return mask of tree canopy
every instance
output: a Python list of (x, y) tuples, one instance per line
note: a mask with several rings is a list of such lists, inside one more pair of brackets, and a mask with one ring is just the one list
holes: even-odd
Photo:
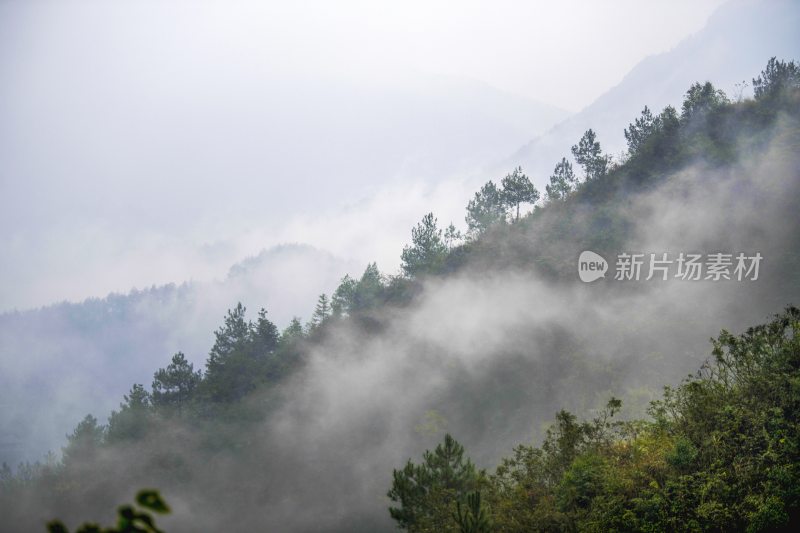
[(447, 253), (447, 247), (443, 239), (443, 232), (438, 227), (437, 220), (432, 213), (427, 213), (412, 231), (412, 244), (403, 248), (401, 257), (402, 261), (402, 268), (405, 274), (412, 277), (436, 272), (443, 262)]
[(572, 146), (571, 151), (576, 161), (583, 169), (587, 180), (592, 180), (605, 175), (608, 167), (608, 158), (603, 153), (601, 149), (600, 144), (596, 139), (596, 134), (592, 129), (588, 129), (581, 138), (578, 144)]
[(540, 194), (527, 175), (524, 174), (521, 167), (517, 167), (502, 179), (502, 197), (506, 206), (515, 210), (515, 221), (520, 220), (520, 205), (524, 203), (534, 204), (538, 201)]

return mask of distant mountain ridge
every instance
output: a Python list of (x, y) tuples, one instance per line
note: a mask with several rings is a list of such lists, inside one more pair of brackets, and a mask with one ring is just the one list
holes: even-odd
[(150, 385), (153, 368), (165, 365), (174, 352), (182, 351), (200, 367), (213, 343), (213, 332), (219, 325), (226, 310), (241, 300), (248, 308), (248, 317), (255, 317), (259, 307), (264, 306), (278, 327), (284, 327), (295, 314), (308, 320), (318, 293), (332, 290), (345, 272), (359, 270), (348, 262), (308, 245), (284, 244), (261, 252), (232, 266), (227, 277), (219, 282), (189, 282), (163, 285), (76, 302), (63, 302), (31, 310), (0, 313), (0, 463), (37, 459), (49, 450), (58, 452), (58, 444), (75, 419), (90, 411), (107, 412), (117, 406), (119, 394), (130, 386), (130, 379)]
[(797, 32), (800, 27), (800, 3), (787, 0), (734, 0), (718, 8), (701, 31), (685, 39), (670, 51), (644, 59), (622, 79), (620, 83), (599, 97), (588, 106), (522, 147), (505, 161), (503, 167), (495, 170), (500, 173), (520, 164), (538, 187), (543, 189), (556, 163), (563, 157), (571, 157), (570, 148), (588, 128), (594, 129), (605, 152), (616, 156), (626, 148), (623, 130), (636, 118), (646, 104), (654, 113), (669, 105), (678, 106), (684, 93), (694, 81), (709, 81), (735, 99), (736, 83), (747, 82), (745, 95), (751, 93), (750, 85), (753, 74), (759, 72), (769, 57), (787, 60), (800, 58), (800, 39)]

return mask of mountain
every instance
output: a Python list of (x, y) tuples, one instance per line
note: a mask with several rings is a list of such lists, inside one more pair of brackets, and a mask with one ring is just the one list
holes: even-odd
[[(747, 330), (740, 343), (723, 332), (712, 353), (707, 340), (724, 328), (739, 332), (800, 299), (800, 235), (795, 209), (800, 195), (800, 68), (794, 63), (776, 67), (755, 98), (731, 104), (712, 92), (692, 95), (681, 117), (665, 113), (626, 162), (571, 188), (563, 199), (551, 199), (519, 219), (500, 218), (466, 242), (444, 240), (429, 216), (414, 229), (413, 243), (402, 255), (416, 266), (407, 276), (384, 277), (371, 264), (360, 277), (345, 279), (334, 292), (337, 314), (319, 300), (311, 328), (289, 328), (279, 335), (265, 317), (253, 324), (240, 308), (229, 312), (215, 337), (204, 376), (168, 367), (154, 390), (134, 385), (104, 428), (88, 415), (67, 438), (63, 458), (18, 469), (2, 468), (0, 514), (22, 531), (56, 515), (68, 523), (103, 516), (141, 487), (158, 487), (175, 511), (158, 524), (168, 531), (393, 531), (404, 518), (423, 530), (452, 531), (454, 502), (463, 496), (442, 485), (474, 468), (449, 468), (462, 453), (447, 436), (444, 448), (424, 455), (433, 476), (409, 463), (447, 435), (457, 436), (477, 466), (507, 477), (489, 511), (519, 531), (557, 529), (548, 516), (567, 527), (592, 517), (661, 526), (620, 529), (693, 529), (707, 523), (720, 530), (730, 521), (741, 531), (800, 517), (796, 485), (798, 336), (787, 337), (789, 320), (797, 323), (798, 312), (792, 309), (765, 330)], [(640, 418), (664, 386), (699, 371), (708, 378), (682, 388), (681, 397), (664, 392), (671, 421), (621, 425), (634, 433), (635, 449), (611, 439), (607, 431), (618, 427), (601, 407), (607, 405), (624, 419)], [(608, 261), (606, 277), (588, 283), (578, 275), (582, 250)], [(687, 276), (684, 254), (700, 254), (701, 277)], [(549, 446), (527, 453), (517, 445), (543, 438)], [(751, 268), (736, 275), (736, 257), (747, 257)], [(641, 254), (641, 271), (627, 269), (633, 254)], [(531, 489), (517, 473), (544, 482)], [(511, 452), (520, 460), (515, 465), (501, 459)], [(389, 517), (388, 506), (410, 511)], [(668, 269), (663, 277), (652, 268), (657, 262)]]
[(542, 190), (557, 163), (563, 157), (571, 157), (570, 147), (578, 142), (583, 133), (590, 128), (595, 131), (605, 152), (616, 156), (626, 149), (623, 131), (638, 116), (645, 104), (655, 113), (668, 105), (679, 106), (682, 94), (696, 81), (710, 81), (736, 100), (738, 89), (736, 85), (744, 81), (750, 86), (753, 75), (763, 67), (765, 56), (788, 60), (800, 57), (800, 40), (797, 36), (797, 29), (800, 25), (800, 3), (790, 0), (732, 0), (719, 8), (710, 18), (702, 30), (687, 38), (670, 51), (644, 59), (615, 86), (582, 110), (531, 141), (512, 155), (496, 173), (501, 173), (520, 164)]
[(181, 351), (200, 368), (213, 342), (213, 331), (221, 322), (226, 310), (240, 301), (249, 306), (252, 316), (262, 306), (268, 309), (270, 318), (283, 328), (295, 316), (309, 318), (318, 294), (332, 290), (345, 272), (357, 272), (363, 268), (306, 245), (282, 245), (262, 252), (233, 266), (225, 279), (218, 282), (192, 282), (166, 285), (72, 303), (66, 302), (37, 309), (0, 314), (0, 446), (0, 463), (37, 459), (49, 451), (57, 452), (73, 421), (89, 412), (108, 412), (117, 407), (119, 396), (134, 382), (150, 385), (154, 368), (166, 364), (174, 352)]
[[(281, 77), (260, 64), (238, 66), (228, 79), (177, 80), (177, 89), (156, 85), (147, 88), (147, 99), (131, 92), (139, 81), (122, 79), (33, 79), (28, 69), (14, 75), (0, 90), (0, 226), (0, 260), (7, 274), (0, 286), (2, 310), (28, 308), (64, 299), (75, 300), (144, 285), (218, 277), (222, 268), (255, 251), (252, 234), (265, 235), (258, 247), (303, 239), (275, 237), (295, 222), (360, 201), (394, 183), (435, 183), (471, 172), (525, 141), (532, 130), (542, 132), (567, 116), (567, 112), (471, 80), (412, 72), (386, 79), (359, 81), (323, 78)], [(63, 93), (34, 97), (28, 86), (63, 87)], [(33, 150), (18, 143), (40, 131), (50, 132)], [(52, 57), (34, 53), (30, 61), (45, 74)], [(152, 68), (169, 77), (171, 70), (155, 59)], [(223, 243), (210, 255), (205, 243)], [(103, 100), (105, 112), (99, 112), (96, 99)], [(102, 96), (89, 96), (102, 84)], [(88, 54), (85, 62), (99, 61)], [(80, 46), (70, 39), (66, 47)]]

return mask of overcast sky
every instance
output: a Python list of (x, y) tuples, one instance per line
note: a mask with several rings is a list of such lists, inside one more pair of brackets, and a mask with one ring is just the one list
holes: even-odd
[[(243, 62), (315, 77), (320, 72), (333, 72), (346, 77), (370, 77), (385, 69), (409, 68), (468, 77), (572, 111), (579, 110), (616, 83), (643, 57), (668, 50), (683, 38), (700, 29), (721, 0), (674, 0), (666, 1), (608, 0), (601, 2), (583, 0), (537, 1), (526, 0), (460, 1), (303, 1), (295, 2), (195, 1), (77, 2), (65, 0), (28, 2), (0, 1), (3, 72), (14, 76), (14, 68), (48, 66), (47, 77), (64, 74), (81, 62), (85, 67), (72, 75), (89, 77), (109, 75), (165, 83), (166, 67), (177, 69), (187, 83), (212, 71), (223, 77)], [(99, 62), (108, 54), (115, 54), (115, 66)]]
[(399, 238), (429, 209), (448, 219), (465, 205), (470, 191), (442, 181), (512, 152), (554, 122), (560, 110), (577, 111), (614, 85), (643, 57), (668, 50), (701, 27), (722, 0), (642, 1), (343, 2), (143, 1), (0, 1), (0, 296), (0, 311), (168, 282), (222, 276), (233, 262), (280, 242), (309, 242), (361, 261), (399, 256)]

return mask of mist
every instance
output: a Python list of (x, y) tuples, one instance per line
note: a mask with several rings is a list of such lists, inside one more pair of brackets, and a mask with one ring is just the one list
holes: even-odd
[[(272, 417), (266, 429), (266, 454), (286, 453), (281, 462), (294, 459), (278, 486), (295, 506), (266, 507), (271, 526), (288, 530), (339, 529), (390, 527), (384, 503), (375, 499), (391, 485), (387, 463), (397, 468), (436, 444), (446, 430), (457, 436), (480, 466), (491, 469), (516, 444), (541, 440), (543, 425), (562, 407), (588, 415), (612, 396), (622, 397), (630, 416), (639, 416), (659, 385), (679, 382), (683, 376), (694, 373), (710, 354), (709, 338), (725, 327), (733, 332), (764, 320), (799, 297), (797, 275), (781, 271), (796, 242), (795, 227), (781, 223), (790, 219), (798, 189), (798, 158), (779, 161), (769, 149), (721, 175), (700, 163), (671, 178), (655, 191), (635, 198), (630, 208), (640, 229), (624, 249), (645, 251), (718, 250), (760, 251), (765, 258), (759, 280), (752, 282), (644, 281), (597, 286), (572, 283), (554, 285), (530, 272), (468, 272), (457, 278), (427, 285), (419, 305), (386, 319), (389, 327), (376, 337), (339, 329), (314, 351), (306, 370), (288, 385), (285, 406)], [(424, 431), (426, 416), (432, 410), (445, 421), (438, 431)], [(353, 509), (362, 509), (363, 518), (353, 519)], [(343, 523), (332, 517), (347, 509)]]
[[(621, 131), (643, 106), (677, 105), (690, 80), (706, 74), (744, 108), (757, 105), (746, 87), (732, 95), (731, 82), (751, 78), (772, 54), (789, 59), (798, 49), (791, 32), (800, 10), (788, 2), (615, 3), (612, 9), (586, 3), (411, 3), (393, 7), (350, 2), (329, 3), (183, 2), (0, 2), (0, 310), (0, 491), (21, 479), (15, 501), (0, 499), (13, 527), (31, 531), (56, 516), (73, 526), (83, 520), (113, 522), (113, 510), (141, 487), (158, 487), (174, 511), (158, 522), (166, 531), (388, 531), (396, 529), (387, 512), (393, 470), (436, 446), (447, 432), (458, 438), (479, 468), (490, 471), (519, 444), (539, 444), (559, 409), (590, 418), (613, 396), (623, 400), (622, 419), (641, 418), (661, 389), (700, 369), (719, 330), (741, 331), (800, 301), (796, 204), (800, 182), (797, 115), (782, 109), (763, 130), (734, 130), (737, 142), (723, 155), (700, 143), (648, 185), (578, 178), (584, 182), (563, 205), (543, 193), (552, 167), (589, 126), (603, 132), (611, 177), (630, 160)], [(91, 460), (73, 462), (70, 483), (42, 489), (63, 470), (69, 433), (88, 412), (110, 425), (134, 384), (145, 385), (181, 351), (196, 370), (205, 370), (216, 332), (239, 301), (252, 321), (262, 307), (276, 328), (276, 347), (293, 357), (235, 405), (203, 405), (191, 416), (152, 414), (141, 439), (100, 446)], [(400, 257), (415, 224), (428, 212), (465, 233), (465, 205), (488, 179), (498, 180), (521, 164), (542, 193), (541, 201), (479, 235), (457, 236), (439, 273), (410, 275)], [(616, 253), (761, 253), (759, 279), (752, 281), (614, 280)], [(319, 316), (319, 294), (334, 295), (376, 261), (386, 299), (364, 311)], [(584, 249), (602, 254), (610, 266), (604, 280), (581, 284), (576, 265)], [(742, 36), (741, 29), (760, 17), (781, 22)], [(748, 54), (721, 60), (720, 50), (733, 41)]]
[[(559, 39), (563, 33), (588, 35), (622, 21), (592, 6), (460, 5), (407, 4), (401, 9), (380, 9), (351, 2), (291, 7), (247, 2), (159, 3), (36, 2), (0, 3), (0, 68), (6, 74), (0, 92), (0, 293), (4, 405), (2, 461), (35, 460), (58, 447), (76, 419), (93, 406), (108, 413), (133, 381), (148, 383), (153, 369), (179, 349), (201, 366), (223, 312), (241, 299), (254, 312), (263, 305), (281, 328), (294, 316), (309, 318), (317, 294), (332, 291), (344, 274), (357, 275), (374, 260), (385, 273), (397, 273), (410, 226), (433, 209), (442, 223), (463, 227), (465, 201), (512, 151), (582, 107), (647, 54), (662, 51), (698, 29), (719, 2), (663, 4), (648, 12), (627, 1), (619, 5), (645, 19), (660, 15), (674, 22), (659, 29), (597, 40), (591, 52), (610, 58), (600, 70), (581, 46)], [(246, 258), (293, 244), (313, 247), (320, 255), (267, 266), (235, 283), (228, 277)], [(564, 17), (562, 10), (580, 8), (586, 17)], [(552, 56), (548, 42), (564, 42), (562, 53)], [(537, 68), (516, 69), (521, 60)], [(562, 62), (575, 64), (564, 76)]]
[[(149, 455), (167, 457), (181, 441), (178, 471), (191, 478), (191, 484), (164, 477), (160, 487), (174, 505), (175, 514), (163, 522), (172, 532), (205, 528), (352, 531), (392, 530), (383, 495), (391, 483), (391, 470), (437, 443), (445, 431), (457, 436), (480, 467), (491, 468), (518, 443), (538, 442), (557, 409), (565, 408), (589, 416), (612, 396), (623, 398), (626, 417), (641, 416), (658, 388), (696, 371), (710, 354), (709, 337), (724, 328), (734, 331), (763, 320), (800, 297), (797, 272), (786, 272), (798, 237), (791, 221), (798, 190), (798, 153), (786, 156), (785, 148), (797, 126), (778, 121), (767, 144), (758, 149), (742, 146), (740, 160), (721, 169), (700, 161), (664, 179), (657, 188), (631, 195), (625, 213), (637, 226), (618, 251), (667, 252), (706, 250), (760, 252), (764, 258), (757, 281), (617, 281), (583, 284), (573, 277), (555, 281), (531, 268), (487, 269), (479, 263), (451, 277), (428, 280), (413, 305), (380, 311), (367, 323), (349, 320), (326, 329), (324, 337), (311, 346), (305, 366), (279, 388), (248, 399), (248, 408), (265, 416), (252, 430), (249, 446), (233, 455), (208, 450), (208, 430), (222, 439), (232, 427), (218, 423), (206, 428), (171, 422), (139, 446), (105, 451), (99, 461), (111, 471), (105, 480), (82, 488), (82, 501), (124, 499), (124, 492), (142, 478), (129, 466)], [(578, 243), (565, 242), (560, 253), (573, 257), (577, 268)], [(547, 246), (533, 232), (530, 247)], [(80, 507), (102, 518), (97, 506)]]
[[(509, 3), (492, 6), (407, 3), (401, 8), (373, 7), (354, 2), (314, 2), (292, 7), (275, 3), (219, 2), (3, 2), (0, 6), (0, 64), (5, 82), (0, 90), (0, 257), (6, 272), (0, 287), (0, 310), (22, 309), (167, 283), (222, 278), (233, 263), (272, 246), (294, 241), (318, 246), (345, 233), (347, 225), (320, 236), (316, 223), (307, 229), (303, 222), (403, 188), (435, 189), (441, 181), (468, 179), (548, 129), (615, 82), (642, 56), (665, 49), (701, 26), (718, 1), (662, 4), (653, 14), (628, 1), (620, 5), (641, 17), (662, 16), (674, 22), (636, 35), (637, 47), (627, 47), (621, 39), (597, 39), (591, 53), (614, 59), (585, 77), (581, 71), (598, 64), (560, 34), (577, 34), (622, 21), (590, 5), (579, 6), (585, 17), (563, 17), (563, 7)], [(381, 228), (388, 235), (407, 230), (422, 213), (401, 211)], [(352, 260), (385, 262), (370, 249), (349, 248)], [(549, 52), (552, 41), (565, 43), (556, 63)], [(561, 62), (576, 62), (565, 80)], [(537, 68), (518, 69), (522, 61)]]

